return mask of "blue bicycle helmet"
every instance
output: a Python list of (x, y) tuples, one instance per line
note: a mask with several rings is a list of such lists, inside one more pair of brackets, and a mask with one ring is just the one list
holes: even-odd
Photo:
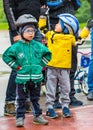
[(68, 13), (66, 13), (58, 15), (59, 20), (62, 27), (63, 32), (69, 34), (67, 33), (71, 34), (75, 34), (73, 35), (77, 34), (77, 33), (79, 29), (79, 23), (76, 17)]

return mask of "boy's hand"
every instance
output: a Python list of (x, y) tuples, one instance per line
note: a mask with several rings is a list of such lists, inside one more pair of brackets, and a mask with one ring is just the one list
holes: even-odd
[(14, 42), (18, 42), (16, 41), (21, 40), (21, 35), (16, 35), (18, 36), (13, 37)]
[(89, 19), (87, 22), (87, 28), (89, 29), (93, 27), (93, 19)]
[(15, 69), (18, 70), (19, 70), (23, 67), (19, 66)]
[(49, 8), (47, 7), (41, 7), (40, 14), (41, 15), (46, 16), (49, 10)]
[(85, 39), (82, 38), (81, 40), (76, 42), (76, 45), (83, 45), (84, 42), (85, 44)]

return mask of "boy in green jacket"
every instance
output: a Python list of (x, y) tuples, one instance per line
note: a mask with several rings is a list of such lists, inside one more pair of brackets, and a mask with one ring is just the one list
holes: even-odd
[(11, 46), (5, 51), (3, 55), (3, 59), (5, 62), (7, 64), (13, 69), (17, 70), (17, 75), (15, 80), (16, 84), (16, 104), (17, 102), (16, 111), (16, 125), (17, 127), (24, 126), (25, 112), (26, 111), (25, 106), (26, 97), (29, 91), (30, 95), (30, 99), (34, 109), (34, 120), (33, 118), (34, 123), (38, 123), (46, 125), (48, 122), (42, 115), (42, 111), (38, 102), (40, 97), (40, 82), (42, 81), (43, 77), (42, 72), (42, 68), (45, 67), (50, 60), (51, 58), (51, 53), (46, 46), (45, 46), (39, 42), (38, 42), (34, 40), (33, 39), (35, 35), (35, 29), (36, 31), (35, 25), (37, 24), (37, 20), (31, 15), (29, 14), (25, 14), (21, 16), (20, 16), (17, 21), (17, 26), (19, 26), (19, 31), (21, 35), (22, 39), (17, 42)]

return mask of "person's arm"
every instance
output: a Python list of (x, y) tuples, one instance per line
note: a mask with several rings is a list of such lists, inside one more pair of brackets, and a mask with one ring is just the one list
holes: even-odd
[(13, 49), (13, 45), (11, 46), (5, 50), (5, 51), (2, 56), (3, 61), (10, 67), (13, 69), (18, 70), (22, 67), (20, 66), (19, 66), (16, 60), (16, 56), (15, 53), (16, 55), (15, 51), (17, 50)]
[(14, 42), (15, 42), (21, 38), (18, 36), (17, 29), (15, 23), (13, 14), (12, 9), (10, 6), (9, 0), (3, 0), (3, 5), (5, 14), (9, 25), (9, 29), (10, 29), (12, 33), (14, 38)]
[(93, 26), (93, 20), (91, 19), (90, 18), (87, 22), (86, 27), (84, 27), (80, 34), (80, 37), (83, 38), (87, 38), (90, 32), (90, 30)]
[(41, 51), (42, 56), (41, 65), (43, 67), (45, 67), (51, 59), (52, 55), (52, 53), (50, 51), (45, 45), (41, 44), (40, 44), (42, 52)]
[(90, 4), (91, 8), (90, 8), (92, 20), (93, 18), (93, 0), (90, 0)]

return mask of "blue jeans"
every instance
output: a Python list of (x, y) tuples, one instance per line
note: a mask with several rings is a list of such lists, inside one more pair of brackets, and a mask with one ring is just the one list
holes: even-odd
[(91, 36), (91, 50), (92, 54), (91, 52), (91, 57), (89, 66), (88, 75), (88, 90), (89, 94), (91, 92), (93, 92), (93, 27), (91, 30), (91, 34), (90, 32)]
[[(5, 101), (11, 101), (9, 102), (14, 101), (15, 101), (16, 93), (16, 88), (15, 79), (17, 74), (16, 70), (12, 70), (10, 75), (7, 88), (6, 92), (6, 96)], [(35, 36), (35, 38), (34, 39), (40, 42), (42, 42), (42, 36), (39, 30), (37, 29)], [(10, 37), (11, 45), (15, 42), (13, 40), (13, 36), (10, 29), (9, 32)]]
[[(16, 74), (16, 70), (12, 70), (10, 75), (7, 87), (6, 92), (6, 96), (5, 101), (15, 101), (15, 95), (16, 97), (15, 93), (16, 94), (15, 92), (16, 88), (15, 79), (17, 72)], [(14, 41), (13, 40), (13, 36), (10, 30), (9, 29), (9, 33), (11, 45), (13, 45)]]

